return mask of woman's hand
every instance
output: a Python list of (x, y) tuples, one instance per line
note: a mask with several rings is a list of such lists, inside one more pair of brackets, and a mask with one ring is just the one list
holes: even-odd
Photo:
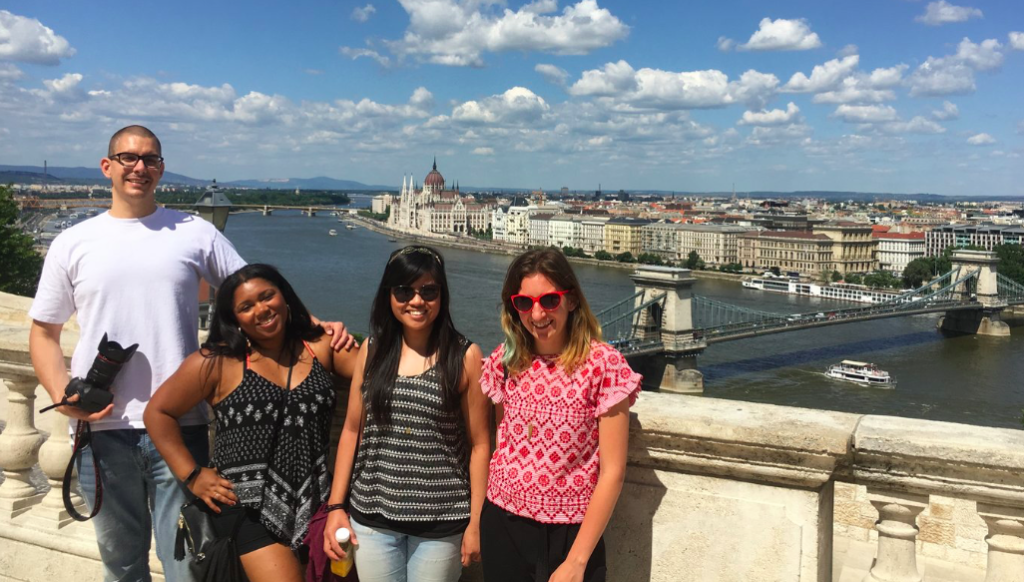
[(481, 562), (480, 545), (480, 529), (478, 524), (470, 524), (465, 531), (462, 539), (461, 550), (461, 562), (464, 567), (469, 567), (472, 562)]
[(561, 564), (549, 578), (549, 582), (582, 582), (585, 572), (586, 564), (578, 565), (566, 560)]
[(353, 546), (358, 546), (358, 541), (355, 533), (351, 525), (347, 512), (341, 509), (329, 512), (325, 526), (324, 533), (324, 549), (325, 553), (331, 560), (338, 561), (344, 559), (346, 553), (336, 539), (336, 531), (341, 528), (345, 528), (349, 530), (350, 534), (350, 544)]
[(203, 500), (218, 515), (221, 511), (217, 502), (232, 506), (238, 503), (237, 496), (232, 492), (233, 484), (228, 480), (222, 477), (215, 468), (202, 468), (197, 476), (188, 486), (189, 490), (197, 497)]

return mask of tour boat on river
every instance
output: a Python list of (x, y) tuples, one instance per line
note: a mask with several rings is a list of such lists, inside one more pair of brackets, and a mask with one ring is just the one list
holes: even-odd
[(337, 236), (338, 234), (337, 230), (334, 229), (330, 229), (328, 232), (329, 236)]
[(894, 387), (895, 381), (888, 372), (878, 369), (876, 364), (849, 360), (844, 360), (838, 364), (831, 365), (824, 374), (831, 378), (853, 382), (864, 385), (870, 385), (884, 387)]
[(897, 293), (872, 289), (862, 285), (840, 283), (829, 285), (820, 285), (789, 278), (775, 277), (765, 277), (742, 280), (743, 288), (758, 290), (815, 297), (826, 299), (864, 303), (880, 303), (894, 299), (899, 295)]

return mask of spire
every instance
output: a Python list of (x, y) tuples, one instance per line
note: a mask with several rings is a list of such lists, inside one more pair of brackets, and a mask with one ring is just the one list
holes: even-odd
[(436, 154), (434, 157), (432, 169), (436, 171), (437, 170), (436, 161)]

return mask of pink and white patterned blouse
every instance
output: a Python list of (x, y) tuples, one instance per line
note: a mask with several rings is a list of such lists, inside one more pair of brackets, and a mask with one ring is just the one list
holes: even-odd
[(598, 480), (599, 468), (598, 417), (627, 397), (633, 405), (639, 393), (642, 376), (631, 369), (623, 356), (609, 345), (594, 341), (584, 364), (568, 376), (553, 356), (535, 356), (530, 367), (515, 377), (506, 377), (502, 363), (504, 345), (500, 346), (484, 361), (480, 387), (493, 402), (504, 406), (504, 416), (498, 428), (497, 447), (491, 459), (487, 495), (491, 502), (511, 513), (543, 523), (581, 523)]

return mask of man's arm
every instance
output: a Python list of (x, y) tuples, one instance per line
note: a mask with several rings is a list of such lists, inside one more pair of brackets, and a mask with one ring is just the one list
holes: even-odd
[[(53, 403), (59, 403), (64, 396), (64, 391), (70, 380), (65, 363), (63, 352), (60, 345), (60, 340), (63, 324), (54, 324), (33, 320), (29, 335), (29, 352), (37, 378), (50, 396)], [(113, 409), (113, 403), (101, 411), (91, 414), (72, 406), (62, 406), (57, 409), (69, 417), (90, 422), (98, 420), (109, 415)], [(70, 400), (77, 401), (77, 395)]]

